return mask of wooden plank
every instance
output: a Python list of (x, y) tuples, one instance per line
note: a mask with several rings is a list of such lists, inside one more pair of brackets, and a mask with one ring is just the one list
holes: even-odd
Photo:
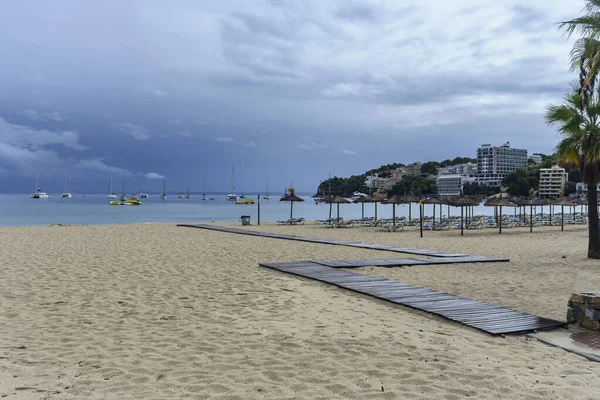
[(304, 261), (289, 263), (265, 263), (260, 265), (265, 267), (332, 284), (336, 286), (423, 311), (432, 313), (491, 334), (524, 332), (561, 326), (566, 323), (562, 321), (551, 320), (505, 308), (450, 294), (381, 278), (358, 274), (329, 267), (324, 265)]
[[(244, 229), (206, 224), (179, 224), (176, 226), (194, 228), (239, 234), (288, 240), (302, 241), (307, 242), (354, 247), (377, 250), (437, 257), (458, 257), (469, 256), (465, 254), (455, 254), (430, 250), (407, 248), (375, 244), (368, 244), (364, 243), (340, 240), (333, 240), (321, 238), (314, 238), (302, 236), (291, 235), (260, 232)], [(496, 261), (510, 261), (507, 259), (499, 259)]]

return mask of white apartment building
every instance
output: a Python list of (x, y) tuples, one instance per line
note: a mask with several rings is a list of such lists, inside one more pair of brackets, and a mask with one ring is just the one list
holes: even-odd
[(373, 189), (377, 189), (378, 188), (379, 180), (379, 174), (377, 173), (374, 174), (366, 177), (365, 181), (365, 185), (369, 188)]
[(541, 164), (542, 162), (542, 156), (538, 154), (533, 154), (528, 157), (528, 158), (532, 160), (537, 164)]
[[(577, 182), (576, 185), (576, 193), (578, 193), (580, 195), (584, 194), (588, 192), (588, 185), (585, 183), (581, 182)], [(597, 191), (600, 192), (600, 185), (597, 186)]]
[(483, 144), (477, 150), (477, 181), (480, 185), (491, 186), (500, 186), (503, 178), (508, 174), (515, 171), (520, 168), (527, 168), (528, 162), (527, 149), (515, 149), (510, 147), (510, 141), (500, 146), (492, 146), (489, 144)]
[(437, 170), (439, 175), (460, 175), (470, 177), (477, 177), (477, 164), (473, 163), (465, 163), (463, 164), (459, 164), (445, 167), (441, 167)]
[(448, 175), (441, 175), (437, 177), (436, 182), (437, 190), (439, 195), (446, 196), (459, 196), (463, 188), (464, 184), (468, 182), (473, 183), (477, 179), (473, 177), (468, 177), (463, 175), (453, 174)]
[(538, 194), (540, 198), (553, 198), (560, 197), (564, 192), (566, 184), (568, 180), (568, 174), (565, 169), (558, 166), (559, 165), (555, 165), (550, 168), (544, 168), (540, 169), (539, 191)]

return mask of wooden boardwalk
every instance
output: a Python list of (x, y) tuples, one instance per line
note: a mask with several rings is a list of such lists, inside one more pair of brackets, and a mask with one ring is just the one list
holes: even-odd
[(479, 263), (502, 262), (508, 261), (508, 259), (500, 258), (493, 258), (482, 256), (463, 256), (459, 257), (441, 257), (419, 258), (401, 258), (379, 259), (351, 260), (310, 260), (313, 263), (334, 268), (356, 268), (369, 266), (390, 267), (426, 265), (454, 264), (463, 263)]
[(505, 258), (495, 258), (493, 259), (481, 256), (473, 256), (466, 254), (457, 254), (437, 251), (412, 248), (406, 248), (394, 246), (382, 245), (330, 239), (306, 237), (307, 236), (286, 235), (273, 233), (252, 231), (252, 230), (205, 224), (179, 224), (176, 226), (196, 228), (239, 234), (280, 239), (299, 241), (332, 245), (339, 245), (366, 249), (387, 251), (399, 253), (412, 254), (433, 257), (448, 257), (452, 258), (463, 257), (478, 257), (478, 261), (472, 261), (470, 262), (503, 261), (510, 261)]
[(358, 274), (330, 267), (309, 261), (282, 263), (264, 263), (259, 265), (264, 267), (335, 285), (342, 288), (441, 316), (453, 321), (475, 328), (493, 335), (512, 333), (522, 333), (563, 326), (566, 322), (548, 319), (485, 303), (479, 301), (429, 289), (389, 280), (382, 278)]

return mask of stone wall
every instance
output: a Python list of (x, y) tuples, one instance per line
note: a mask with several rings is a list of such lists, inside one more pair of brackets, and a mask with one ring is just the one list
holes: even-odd
[(570, 323), (576, 323), (584, 328), (592, 330), (600, 330), (600, 293), (575, 293), (571, 295), (568, 303), (567, 320)]

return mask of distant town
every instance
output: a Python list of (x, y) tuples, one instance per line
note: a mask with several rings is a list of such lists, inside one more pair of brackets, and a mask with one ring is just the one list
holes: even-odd
[(407, 165), (400, 163), (385, 165), (360, 175), (347, 178), (333, 177), (321, 183), (317, 191), (318, 196), (330, 195), (351, 196), (361, 192), (369, 195), (377, 193), (394, 194), (435, 194), (444, 196), (475, 195), (492, 195), (498, 193), (502, 187), (512, 196), (529, 196), (530, 190), (534, 189), (536, 197), (545, 198), (556, 198), (562, 195), (582, 195), (586, 193), (587, 187), (580, 180), (579, 169), (561, 164), (555, 156), (536, 153), (529, 155), (527, 149), (519, 149), (511, 147), (510, 141), (498, 146), (483, 144), (476, 150), (476, 158), (458, 157), (452, 160), (420, 162)]

